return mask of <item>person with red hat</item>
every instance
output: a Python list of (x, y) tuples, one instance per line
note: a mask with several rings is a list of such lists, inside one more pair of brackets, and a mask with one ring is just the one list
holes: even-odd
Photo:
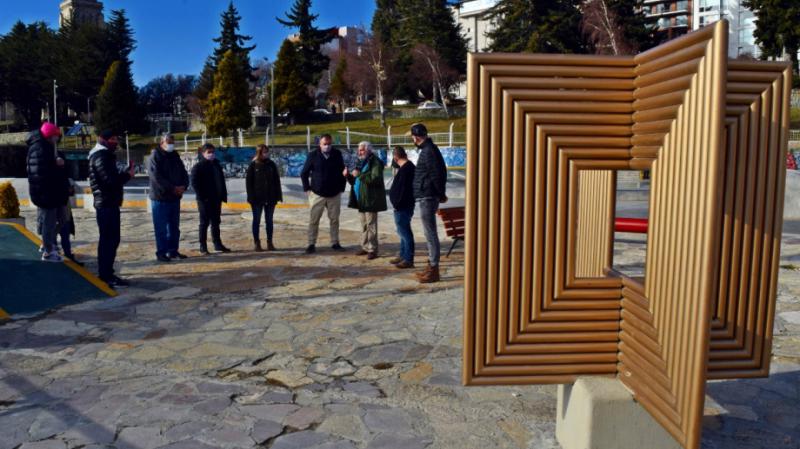
[(52, 123), (46, 122), (37, 130), (32, 132), (27, 141), (29, 147), (27, 155), (27, 169), (30, 199), (37, 208), (37, 229), (42, 239), (42, 260), (49, 262), (60, 262), (64, 261), (57, 251), (56, 239), (59, 229), (66, 221), (66, 208), (69, 196), (69, 183), (65, 170), (61, 169), (65, 163), (64, 159), (58, 156), (56, 146), (61, 136), (61, 130)]

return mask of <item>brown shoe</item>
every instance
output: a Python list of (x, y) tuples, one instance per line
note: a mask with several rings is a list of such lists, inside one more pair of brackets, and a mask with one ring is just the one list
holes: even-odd
[(425, 268), (421, 271), (414, 274), (418, 277), (416, 278), (420, 278), (427, 275), (431, 269), (432, 268), (430, 264), (428, 263)]
[(363, 249), (359, 249), (355, 254), (356, 256), (360, 256), (367, 255), (368, 253), (367, 251)]
[(402, 257), (398, 256), (390, 260), (390, 263), (394, 265), (398, 264), (404, 261), (404, 260)]
[(369, 260), (373, 260), (377, 258), (378, 257), (377, 252), (368, 252), (367, 255), (367, 259)]
[(261, 245), (260, 240), (254, 240), (254, 250), (258, 252), (264, 251)]
[(440, 281), (439, 269), (438, 265), (430, 268), (430, 270), (426, 272), (421, 276), (418, 277), (419, 282), (424, 284), (425, 283), (431, 283)]
[(408, 261), (403, 260), (399, 263), (395, 264), (395, 267), (399, 269), (405, 269), (414, 268), (414, 264), (412, 262), (408, 262)]
[(276, 249), (271, 240), (270, 239), (267, 243), (267, 249), (270, 251), (276, 251)]

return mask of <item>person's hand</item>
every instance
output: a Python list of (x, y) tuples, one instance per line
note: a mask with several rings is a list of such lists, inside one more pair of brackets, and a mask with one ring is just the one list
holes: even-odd
[(60, 167), (64, 166), (65, 164), (65, 160), (60, 157), (59, 156), (56, 160), (56, 164)]
[(305, 191), (306, 195), (310, 197), (311, 191), (312, 190), (309, 190)]
[(135, 175), (135, 168), (133, 164), (130, 164), (128, 171), (128, 173), (132, 179)]
[(354, 169), (352, 172), (352, 176), (354, 177), (358, 177), (360, 175), (360, 171), (358, 169)]
[(348, 171), (347, 167), (345, 167), (342, 173), (344, 177), (347, 177), (348, 175)]
[(446, 203), (448, 201), (448, 197), (445, 195), (443, 195), (439, 200), (440, 203)]

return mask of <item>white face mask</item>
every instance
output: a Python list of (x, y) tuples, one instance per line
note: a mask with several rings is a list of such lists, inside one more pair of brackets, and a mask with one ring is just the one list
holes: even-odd
[(173, 144), (167, 144), (165, 150), (167, 152), (173, 152), (175, 148), (175, 145)]

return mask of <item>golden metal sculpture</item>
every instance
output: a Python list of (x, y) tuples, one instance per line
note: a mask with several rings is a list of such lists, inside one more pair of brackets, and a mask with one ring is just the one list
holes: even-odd
[[(586, 375), (615, 375), (630, 388), (637, 400), (686, 448), (699, 448), (705, 387), (707, 378), (755, 377), (768, 375), (780, 243), (791, 73), (789, 64), (727, 61), (727, 23), (722, 21), (633, 57), (515, 54), (470, 54), (468, 61), (468, 146), (466, 228), (464, 379), (465, 385), (567, 383)], [(612, 270), (616, 170), (651, 169), (651, 190), (645, 278), (634, 279)]]

